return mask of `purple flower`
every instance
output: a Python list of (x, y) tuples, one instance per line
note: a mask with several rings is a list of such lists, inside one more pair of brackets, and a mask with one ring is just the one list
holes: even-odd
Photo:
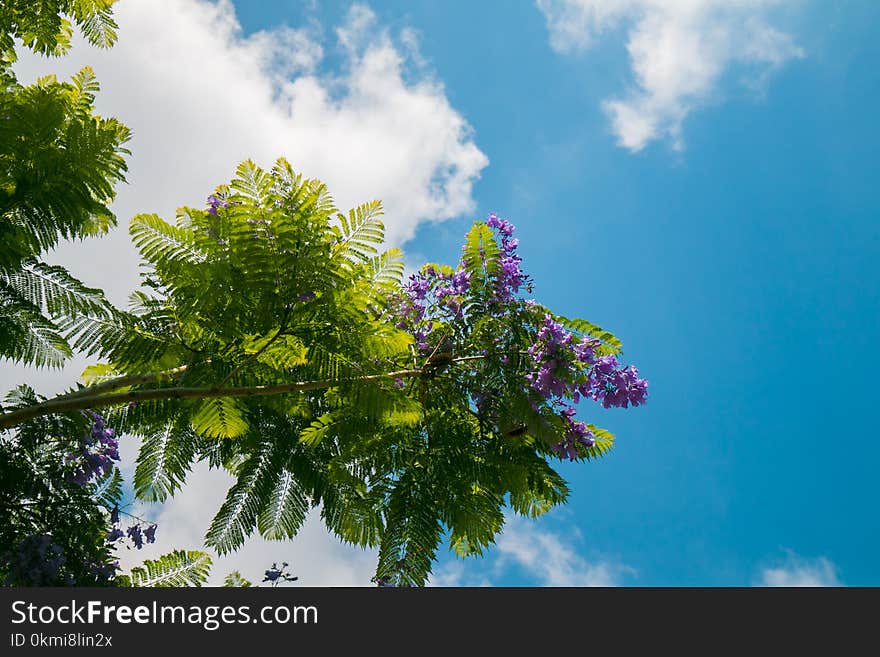
[(210, 206), (208, 210), (209, 213), (216, 216), (218, 213), (218, 208), (227, 208), (232, 204), (217, 196), (212, 194), (213, 195), (208, 196), (207, 201), (208, 205)]
[(596, 359), (595, 352), (596, 348), (601, 344), (598, 340), (585, 336), (574, 346), (575, 356), (581, 363), (590, 364), (594, 363)]
[(127, 529), (127, 534), (134, 544), (137, 549), (141, 549), (143, 546), (143, 536), (142, 531), (140, 525), (133, 525)]
[(119, 461), (118, 444), (114, 429), (106, 427), (102, 416), (90, 410), (86, 412), (92, 419), (92, 425), (88, 433), (81, 439), (79, 451), (67, 454), (65, 460), (69, 463), (74, 464), (74, 469), (68, 477), (70, 481), (79, 485), (85, 485), (94, 477), (107, 476), (113, 470), (113, 461)]
[(454, 293), (459, 294), (463, 294), (468, 291), (470, 284), (470, 272), (464, 269), (460, 269), (453, 273), (451, 281)]
[(111, 531), (107, 533), (106, 538), (105, 536), (107, 542), (113, 542), (123, 537), (124, 533), (118, 527), (114, 527)]
[(143, 531), (147, 543), (155, 543), (155, 533), (157, 528), (157, 524), (153, 524)]
[(579, 447), (589, 448), (594, 446), (595, 442), (594, 436), (584, 423), (573, 419), (575, 413), (575, 409), (569, 405), (565, 405), (561, 414), (566, 423), (567, 427), (566, 432), (561, 441), (553, 445), (551, 449), (559, 456), (573, 461), (580, 456)]
[(277, 585), (279, 581), (284, 581), (291, 582), (296, 581), (300, 578), (291, 575), (285, 572), (289, 564), (283, 561), (281, 569), (277, 567), (277, 563), (273, 563), (272, 567), (266, 570), (263, 582), (271, 582), (273, 587)]
[(648, 381), (639, 377), (637, 368), (631, 365), (620, 369), (617, 359), (613, 356), (605, 356), (598, 359), (591, 369), (589, 378), (590, 388), (586, 391), (594, 400), (600, 401), (605, 408), (616, 407), (626, 408), (630, 405), (637, 406), (646, 404)]
[(498, 218), (495, 213), (490, 213), (486, 222), (489, 227), (497, 229), (502, 236), (509, 238), (515, 232), (515, 227), (509, 222), (503, 219)]
[(570, 347), (572, 340), (572, 335), (560, 323), (553, 320), (552, 315), (546, 314), (537, 335), (537, 342), (528, 348), (528, 352), (538, 369), (525, 377), (531, 383), (531, 388), (546, 398), (553, 396), (563, 397), (572, 387), (570, 381), (574, 372), (570, 361), (572, 357)]

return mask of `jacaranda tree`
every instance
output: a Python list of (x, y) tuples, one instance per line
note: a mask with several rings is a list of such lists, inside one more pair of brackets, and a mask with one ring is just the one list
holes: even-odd
[[(201, 460), (234, 474), (234, 484), (206, 527), (205, 544), (222, 554), (237, 549), (254, 531), (269, 539), (294, 539), (310, 510), (318, 509), (328, 529), (346, 543), (379, 549), (375, 580), (380, 585), (423, 585), (444, 539), (460, 556), (482, 554), (503, 528), (506, 509), (533, 518), (566, 501), (569, 487), (552, 465), (557, 460), (586, 461), (610, 450), (613, 434), (575, 417), (582, 399), (619, 407), (644, 404), (648, 386), (634, 367), (620, 365), (621, 344), (612, 334), (584, 320), (564, 318), (531, 299), (534, 284), (522, 269), (513, 225), (493, 214), (472, 226), (455, 266), (428, 264), (407, 277), (399, 249), (382, 250), (384, 229), (377, 200), (340, 213), (322, 183), (302, 177), (282, 158), (267, 172), (251, 161), (240, 164), (231, 183), (216, 188), (203, 208), (180, 208), (174, 223), (146, 213), (132, 218), (129, 232), (142, 257), (143, 281), (125, 312), (109, 305), (100, 290), (88, 288), (64, 270), (39, 259), (60, 240), (100, 234), (116, 223), (108, 206), (125, 171), (127, 128), (92, 112), (97, 85), (89, 68), (63, 84), (50, 77), (22, 87), (11, 72), (16, 40), (42, 54), (63, 54), (75, 23), (93, 44), (106, 47), (116, 39), (110, 0), (3, 0), (0, 4), (0, 249), (0, 358), (38, 366), (58, 366), (75, 351), (101, 360), (85, 371), (81, 385), (47, 400), (24, 385), (7, 395), (0, 413), (0, 583), (16, 585), (197, 585), (205, 581), (211, 558), (204, 552), (177, 550), (122, 575), (114, 551), (123, 544), (136, 549), (155, 540), (156, 526), (119, 509), (125, 485), (117, 468), (119, 439), (141, 440), (132, 489), (141, 501), (165, 501), (182, 487), (193, 464)], [(284, 563), (267, 570), (264, 582), (295, 581)], [(231, 573), (227, 585), (250, 585), (239, 573)]]
[(322, 183), (299, 176), (283, 158), (268, 172), (249, 161), (240, 165), (231, 184), (217, 187), (204, 209), (181, 208), (173, 225), (152, 214), (133, 217), (129, 231), (143, 258), (143, 287), (132, 295), (130, 312), (82, 313), (66, 320), (63, 333), (75, 348), (105, 361), (86, 370), (85, 386), (48, 400), (0, 415), (0, 427), (10, 427), (42, 417), (107, 407), (106, 420), (120, 431), (143, 439), (133, 486), (139, 498), (161, 502), (181, 488), (193, 463), (203, 459), (237, 477), (207, 530), (205, 543), (221, 553), (237, 549), (254, 530), (269, 539), (293, 539), (310, 509), (318, 506), (327, 528), (345, 542), (380, 549), (375, 580), (392, 585), (423, 585), (444, 537), (459, 555), (482, 554), (503, 527), (505, 507), (533, 518), (564, 502), (569, 491), (551, 461), (596, 459), (612, 447), (611, 433), (575, 418), (577, 404), (585, 397), (611, 407), (643, 404), (648, 386), (634, 367), (619, 365), (620, 343), (613, 335), (584, 320), (564, 318), (525, 296), (533, 284), (522, 270), (513, 225), (494, 215), (472, 226), (456, 267), (430, 263), (406, 279), (400, 250), (379, 251), (384, 238), (378, 201), (339, 214)]

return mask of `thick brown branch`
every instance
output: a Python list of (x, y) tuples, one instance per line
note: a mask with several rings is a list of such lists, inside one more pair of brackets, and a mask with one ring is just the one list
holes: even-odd
[[(32, 419), (47, 415), (122, 404), (132, 402), (179, 399), (204, 399), (226, 397), (256, 397), (324, 389), (346, 383), (365, 383), (422, 376), (426, 368), (408, 369), (378, 374), (339, 379), (315, 380), (272, 385), (221, 388), (217, 386), (209, 387), (172, 387), (100, 394), (101, 392), (139, 383), (149, 383), (168, 375), (185, 371), (185, 366), (160, 373), (119, 377), (71, 394), (61, 395), (47, 401), (0, 415), (0, 429), (7, 429)], [(466, 362), (484, 359), (486, 356), (467, 356), (451, 359), (451, 363)]]
[(52, 401), (90, 396), (107, 392), (121, 388), (155, 382), (164, 378), (171, 378), (186, 371), (186, 365), (163, 371), (143, 374), (125, 375), (113, 378), (66, 393), (56, 396)]
[(298, 382), (286, 384), (226, 388), (210, 387), (186, 388), (182, 387), (139, 390), (106, 394), (54, 399), (35, 405), (0, 415), (0, 429), (7, 429), (32, 419), (51, 414), (109, 406), (132, 402), (172, 399), (204, 399), (224, 397), (248, 397), (265, 396), (330, 388), (348, 382), (360, 382), (365, 383), (387, 379), (404, 378), (418, 376), (422, 373), (422, 369), (415, 369), (364, 376), (351, 379), (334, 379)]

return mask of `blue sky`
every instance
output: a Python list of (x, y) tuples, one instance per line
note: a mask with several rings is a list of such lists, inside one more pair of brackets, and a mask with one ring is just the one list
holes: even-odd
[[(494, 211), (517, 225), (525, 267), (536, 279), (536, 298), (561, 314), (585, 317), (615, 332), (651, 386), (647, 407), (608, 411), (582, 404), (581, 415), (617, 433), (617, 448), (602, 462), (561, 466), (573, 489), (570, 503), (536, 523), (517, 521), (485, 559), (440, 558), (435, 583), (474, 585), (621, 584), (633, 585), (880, 584), (874, 557), (880, 550), (875, 468), (880, 461), (872, 386), (880, 360), (880, 227), (880, 194), (874, 158), (880, 147), (876, 118), (880, 107), (880, 6), (868, 1), (830, 4), (804, 0), (732, 3), (577, 0), (526, 2), (371, 2), (238, 2), (220, 7), (188, 0), (178, 6), (180, 26), (208, 24), (218, 36), (217, 55), (205, 60), (216, 103), (203, 109), (204, 93), (190, 102), (224, 129), (205, 139), (214, 171), (230, 171), (238, 157), (284, 155), (309, 174), (338, 179), (344, 200), (371, 190), (388, 201), (392, 240), (402, 243), (411, 261), (456, 262), (461, 238), (472, 221)], [(259, 55), (289, 62), (261, 72), (275, 92), (252, 112), (270, 128), (243, 127), (238, 142), (232, 112), (243, 113), (220, 80), (244, 78), (233, 62)], [(312, 584), (354, 582), (370, 556), (339, 550), (319, 563), (328, 577)], [(97, 70), (111, 112), (138, 129), (138, 112), (112, 90), (133, 83), (109, 64)], [(118, 56), (137, 67), (125, 41), (138, 39), (134, 8), (120, 2), (120, 44), (102, 62)], [(376, 78), (365, 73), (371, 52), (399, 58)], [(400, 101), (378, 101), (357, 84), (374, 82)], [(171, 156), (179, 141), (148, 156), (191, 165), (186, 155)], [(191, 179), (196, 197), (228, 175)], [(298, 550), (294, 563), (307, 570), (319, 543)], [(135, 141), (132, 187), (148, 166)], [(321, 155), (320, 140), (333, 134), (336, 159)], [(280, 120), (274, 108), (280, 94), (295, 107)], [(78, 261), (83, 276), (100, 285), (98, 270)], [(149, 201), (133, 192), (119, 202), (141, 207)], [(308, 108), (332, 108), (332, 122), (320, 120)], [(323, 90), (305, 98), (309, 79)], [(343, 161), (350, 143), (357, 167)], [(152, 204), (194, 202), (178, 196)], [(414, 176), (382, 174), (411, 167)], [(302, 86), (286, 91), (281, 77)]]

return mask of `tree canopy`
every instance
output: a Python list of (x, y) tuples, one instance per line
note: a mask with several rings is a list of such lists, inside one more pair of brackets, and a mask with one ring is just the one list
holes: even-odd
[(124, 180), (126, 150), (123, 146), (130, 136), (127, 128), (115, 119), (96, 116), (93, 103), (99, 86), (91, 69), (85, 67), (67, 83), (49, 75), (26, 87), (18, 83), (10, 67), (16, 59), (15, 38), (40, 54), (62, 54), (69, 45), (73, 20), (92, 44), (107, 47), (115, 41), (115, 24), (110, 16), (110, 0), (73, 0), (35, 3), (28, 0), (4, 1), (0, 13), (0, 112), (5, 118), (0, 124), (0, 262), (0, 355), (29, 365), (59, 367), (72, 353), (71, 346), (62, 336), (56, 321), (83, 311), (95, 312), (109, 309), (101, 291), (87, 287), (62, 268), (45, 264), (40, 256), (62, 240), (103, 234), (116, 223), (110, 207), (116, 184)]
[[(207, 575), (208, 555), (176, 551), (120, 577), (112, 560), (112, 546), (126, 540), (137, 547), (154, 539), (156, 526), (139, 521), (123, 530), (119, 519), (118, 433), (139, 438), (141, 445), (132, 485), (137, 499), (164, 502), (182, 488), (194, 463), (203, 461), (236, 477), (206, 529), (205, 545), (223, 554), (237, 549), (255, 532), (269, 539), (293, 540), (313, 508), (340, 541), (379, 551), (374, 580), (381, 585), (424, 585), (443, 541), (460, 556), (483, 554), (503, 528), (507, 510), (533, 518), (566, 501), (570, 489), (553, 462), (594, 460), (612, 449), (614, 435), (575, 416), (584, 398), (617, 408), (642, 405), (648, 387), (634, 366), (621, 365), (622, 344), (613, 334), (583, 319), (566, 319), (531, 298), (535, 286), (522, 267), (514, 225), (494, 214), (472, 225), (455, 265), (430, 263), (406, 277), (402, 251), (385, 248), (379, 200), (340, 212), (323, 183), (302, 176), (282, 157), (267, 171), (251, 161), (240, 163), (231, 181), (214, 189), (203, 208), (180, 207), (172, 223), (152, 213), (133, 216), (128, 230), (142, 260), (142, 279), (126, 310), (113, 308), (101, 293), (38, 258), (59, 240), (99, 234), (115, 223), (108, 205), (125, 171), (127, 130), (115, 120), (93, 116), (95, 78), (85, 69), (68, 84), (49, 78), (21, 88), (8, 71), (14, 36), (38, 52), (61, 53), (69, 40), (70, 17), (95, 44), (110, 45), (115, 37), (109, 2), (79, 0), (46, 4), (6, 3), (0, 20), (6, 36), (4, 109), (12, 119), (0, 127), (0, 234), (5, 245), (0, 259), (0, 357), (40, 366), (59, 366), (74, 350), (101, 361), (84, 371), (82, 384), (48, 400), (23, 386), (0, 406), (3, 511), (10, 520), (2, 538), (0, 572), (12, 583), (198, 584)], [(270, 582), (292, 581), (283, 566), (266, 572)], [(62, 539), (66, 524), (80, 524), (70, 540)]]

